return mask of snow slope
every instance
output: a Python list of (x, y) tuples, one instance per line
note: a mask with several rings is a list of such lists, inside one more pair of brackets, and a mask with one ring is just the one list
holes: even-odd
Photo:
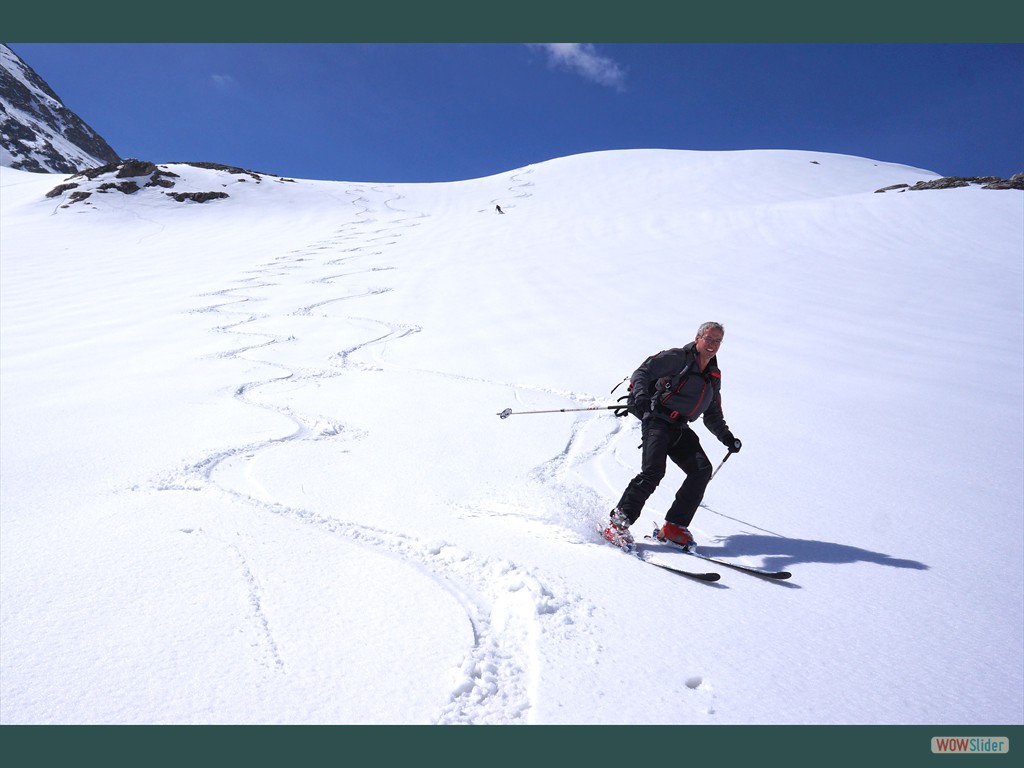
[[(285, 723), (1018, 724), (1024, 721), (1022, 287), (1024, 200), (1021, 192), (962, 189), (874, 193), (885, 186), (935, 178), (927, 171), (854, 157), (797, 151), (704, 152), (633, 150), (570, 156), (482, 179), (418, 185), (246, 179), (192, 166), (171, 166), (187, 186), (228, 191), (228, 199), (182, 205), (153, 188), (69, 205), (43, 196), (64, 177), (0, 170), (2, 341), (0, 720), (4, 723)], [(711, 483), (693, 528), (708, 553), (794, 572), (784, 585), (725, 570), (717, 585), (700, 584), (624, 557), (595, 532), (639, 465), (639, 425), (602, 411), (496, 418), (498, 411), (575, 408), (614, 402), (610, 390), (652, 352), (691, 341), (698, 324), (713, 318), (727, 327), (720, 360), (726, 419), (744, 446)], [(682, 476), (673, 467), (635, 527), (642, 534), (657, 525)], [(703, 444), (716, 464), (725, 450), (698, 424)]]

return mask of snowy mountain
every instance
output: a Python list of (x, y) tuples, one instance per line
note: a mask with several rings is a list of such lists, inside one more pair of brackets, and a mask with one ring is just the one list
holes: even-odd
[(62, 103), (60, 99), (44, 81), (6, 45), (0, 44), (0, 166), (35, 172), (70, 173), (119, 161), (118, 155), (97, 133)]
[[(2, 368), (0, 452), (0, 719), (2, 723), (403, 723), (900, 724), (1013, 726), (1024, 716), (1024, 521), (1024, 297), (1024, 192), (973, 185), (934, 190), (935, 173), (867, 158), (798, 151), (693, 152), (648, 149), (575, 155), (457, 183), (387, 184), (293, 180), (197, 165), (118, 166), (73, 179), (0, 167), (0, 364)], [(697, 583), (621, 554), (596, 533), (640, 463), (638, 422), (603, 411), (528, 414), (613, 404), (611, 390), (652, 352), (687, 343), (705, 319), (725, 324), (721, 363), (725, 419), (744, 447), (715, 475), (692, 527), (707, 554), (794, 574), (781, 584), (722, 568), (718, 583)], [(634, 527), (638, 537), (657, 526), (682, 477), (673, 466)], [(693, 427), (716, 465), (726, 452), (699, 422)], [(664, 550), (658, 556), (705, 570), (703, 562)], [(225, 194), (180, 200), (168, 192)]]

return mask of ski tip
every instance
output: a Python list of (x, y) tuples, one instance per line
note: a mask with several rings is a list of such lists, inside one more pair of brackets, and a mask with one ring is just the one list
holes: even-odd
[(720, 580), (721, 576), (718, 572), (698, 572), (686, 570), (645, 558), (641, 556), (642, 561), (664, 570), (699, 581), (706, 582), (716, 582)]

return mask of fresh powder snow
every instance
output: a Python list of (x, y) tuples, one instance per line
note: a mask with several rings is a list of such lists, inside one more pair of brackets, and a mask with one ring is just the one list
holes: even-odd
[[(1024, 541), (1023, 192), (980, 189), (875, 190), (939, 178), (931, 171), (858, 157), (801, 151), (698, 152), (654, 149), (600, 152), (555, 159), (480, 179), (434, 185), (298, 180), (173, 164), (177, 189), (228, 193), (207, 203), (177, 202), (159, 188), (46, 198), (67, 176), (0, 170), (2, 341), (0, 720), (6, 724), (1016, 724), (1024, 719), (1023, 545)], [(640, 462), (638, 421), (607, 411), (498, 415), (614, 404), (624, 379), (651, 353), (688, 343), (704, 320), (721, 321), (724, 417), (744, 446), (713, 479), (691, 528), (707, 554), (794, 574), (779, 584), (723, 568), (716, 584), (704, 584), (649, 566), (603, 542), (598, 531)], [(657, 526), (683, 476), (673, 465), (633, 530), (640, 537)], [(726, 451), (698, 421), (694, 427), (716, 466)], [(706, 571), (706, 562), (667, 553), (677, 565)]]

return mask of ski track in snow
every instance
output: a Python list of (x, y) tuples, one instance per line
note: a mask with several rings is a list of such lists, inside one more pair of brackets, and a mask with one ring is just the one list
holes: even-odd
[[(514, 563), (468, 552), (445, 542), (421, 542), (402, 534), (332, 517), (258, 497), (214, 476), (218, 466), (252, 460), (262, 452), (287, 441), (358, 440), (362, 433), (331, 414), (304, 413), (269, 399), (257, 403), (251, 396), (260, 389), (285, 381), (313, 381), (380, 369), (358, 359), (359, 352), (406, 338), (421, 329), (354, 315), (350, 321), (380, 325), (380, 332), (336, 353), (332, 367), (301, 368), (260, 358), (259, 363), (278, 370), (278, 374), (234, 385), (234, 397), (243, 403), (287, 417), (296, 427), (290, 435), (223, 448), (155, 481), (159, 490), (212, 491), (259, 511), (299, 521), (415, 567), (460, 603), (472, 628), (474, 640), (434, 718), (436, 724), (466, 724), (530, 722), (539, 674), (538, 645), (545, 627), (561, 633), (573, 632), (593, 607), (576, 595), (559, 595), (539, 577)], [(330, 238), (273, 258), (238, 281), (240, 285), (200, 295), (217, 302), (193, 310), (229, 320), (211, 330), (243, 340), (244, 344), (216, 355), (221, 358), (241, 358), (256, 350), (271, 350), (296, 339), (246, 328), (260, 320), (286, 315), (307, 316), (330, 304), (369, 300), (390, 290), (365, 283), (374, 273), (395, 269), (381, 262), (410, 227), (418, 227), (428, 215), (395, 208), (402, 197), (383, 186), (354, 187), (348, 191), (359, 211)], [(272, 627), (261, 608), (261, 589), (240, 546), (222, 541), (225, 552), (237, 560), (239, 575), (249, 594), (249, 625), (246, 631), (258, 661), (280, 673), (287, 672), (287, 661), (281, 657)], [(597, 456), (623, 431), (617, 421), (612, 432), (591, 437), (592, 426), (577, 420), (565, 450), (534, 470), (534, 480), (560, 487), (571, 468)], [(277, 278), (337, 265), (338, 273), (310, 278), (307, 283), (333, 286), (336, 295), (283, 313), (259, 312), (260, 304), (268, 301), (259, 292), (278, 286)], [(518, 173), (512, 175), (511, 195), (521, 198), (531, 195)], [(385, 195), (378, 210), (399, 215), (379, 221), (367, 195)], [(435, 371), (418, 372), (468, 381), (479, 380)], [(597, 503), (587, 498), (583, 508)], [(561, 489), (562, 496), (574, 491)]]
[(253, 650), (254, 657), (264, 666), (280, 672), (285, 671), (285, 665), (270, 627), (268, 619), (262, 608), (263, 591), (244, 553), (239, 546), (225, 542), (201, 528), (197, 529), (187, 528), (180, 531), (184, 533), (214, 539), (219, 547), (234, 556), (238, 563), (239, 572), (247, 593), (248, 620), (247, 625), (241, 628)]

